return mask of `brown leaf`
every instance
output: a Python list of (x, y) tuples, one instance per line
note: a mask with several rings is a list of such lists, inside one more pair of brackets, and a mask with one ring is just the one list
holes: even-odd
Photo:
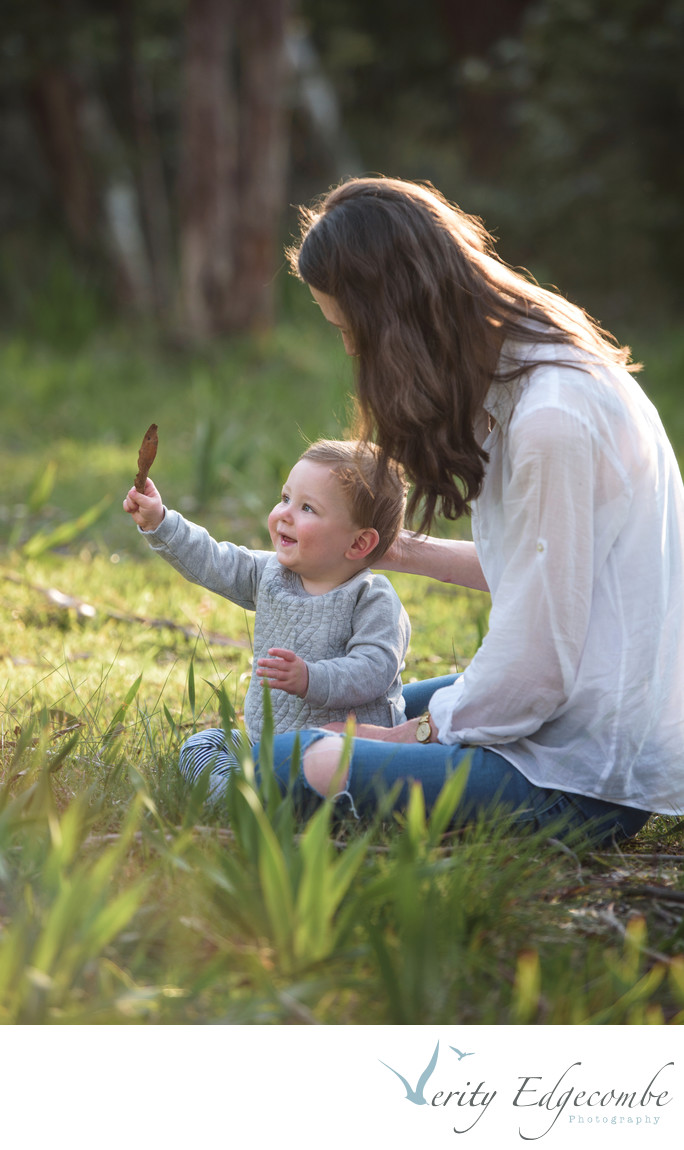
[(144, 436), (138, 456), (138, 470), (135, 481), (135, 488), (138, 492), (143, 493), (150, 468), (155, 460), (158, 444), (157, 424), (152, 424)]

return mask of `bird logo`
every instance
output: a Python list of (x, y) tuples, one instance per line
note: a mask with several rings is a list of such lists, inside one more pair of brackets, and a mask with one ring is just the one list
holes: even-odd
[(424, 1089), (435, 1068), (437, 1062), (439, 1050), (439, 1041), (430, 1060), (418, 1079), (415, 1088), (412, 1087), (405, 1077), (382, 1060), (378, 1060), (394, 1073), (402, 1082), (406, 1090), (406, 1098), (415, 1105), (428, 1105), (424, 1096)]
[(475, 1052), (462, 1052), (457, 1048), (450, 1046), (450, 1050), (451, 1048), (458, 1056), (459, 1063), (463, 1058), (473, 1055)]

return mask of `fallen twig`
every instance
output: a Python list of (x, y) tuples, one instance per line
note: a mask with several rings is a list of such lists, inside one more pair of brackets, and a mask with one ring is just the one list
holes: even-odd
[(284, 991), (277, 991), (277, 998), (281, 1006), (295, 1019), (300, 1023), (308, 1025), (320, 1025), (320, 1023), (308, 1008), (297, 1000), (290, 994)]
[(46, 587), (31, 582), (9, 572), (1, 572), (0, 576), (5, 580), (30, 589), (44, 596), (54, 606), (64, 610), (73, 609), (83, 618), (94, 618), (98, 611), (108, 617), (124, 623), (143, 625), (155, 629), (169, 629), (192, 639), (203, 638), (207, 643), (219, 646), (229, 646), (244, 649), (250, 648), (250, 643), (246, 640), (226, 636), (220, 633), (181, 624), (169, 619), (128, 614), (100, 605), (96, 607), (80, 597), (67, 594), (56, 588)]
[(684, 861), (684, 854), (670, 854), (666, 852), (645, 854), (633, 853), (626, 854), (620, 853), (608, 853), (592, 852), (590, 857), (601, 860), (613, 860), (618, 859), (624, 862), (632, 862), (636, 863), (645, 861), (656, 862), (679, 862)]
[[(233, 832), (227, 828), (199, 826), (191, 828), (192, 833), (201, 836), (212, 836), (222, 841), (234, 841), (235, 837)], [(117, 831), (104, 834), (90, 835), (83, 840), (83, 847), (95, 847), (117, 842), (123, 835)], [(147, 831), (136, 831), (130, 836), (133, 842), (140, 844), (144, 842), (154, 842), (154, 833)], [(163, 837), (165, 842), (174, 842), (180, 834), (184, 833), (184, 827), (175, 827), (172, 831), (164, 832)]]
[(623, 896), (657, 899), (679, 903), (684, 903), (684, 891), (672, 889), (673, 888), (646, 885), (644, 886), (621, 886), (617, 883), (617, 888)]
[[(617, 931), (625, 939), (627, 935), (626, 926), (616, 917), (612, 905), (605, 910), (600, 910), (595, 912), (598, 919)], [(673, 958), (647, 947), (639, 946), (638, 948), (641, 953), (657, 962), (670, 966), (673, 962)]]

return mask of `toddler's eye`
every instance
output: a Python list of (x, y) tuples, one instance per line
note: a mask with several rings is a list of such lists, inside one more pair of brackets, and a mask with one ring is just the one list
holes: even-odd
[(305, 503), (302, 507), (303, 511), (314, 513), (314, 509), (308, 504)]
[(281, 495), (281, 503), (286, 504), (290, 502), (289, 497), (284, 491)]

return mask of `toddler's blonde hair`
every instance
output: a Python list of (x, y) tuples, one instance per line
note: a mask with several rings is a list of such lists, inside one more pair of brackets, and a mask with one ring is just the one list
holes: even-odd
[(392, 545), (403, 525), (407, 494), (407, 487), (402, 466), (386, 457), (375, 444), (362, 441), (321, 439), (310, 445), (300, 458), (328, 466), (331, 472), (340, 479), (354, 524), (360, 528), (374, 528), (379, 533), (379, 542), (368, 558), (368, 566), (380, 559)]

